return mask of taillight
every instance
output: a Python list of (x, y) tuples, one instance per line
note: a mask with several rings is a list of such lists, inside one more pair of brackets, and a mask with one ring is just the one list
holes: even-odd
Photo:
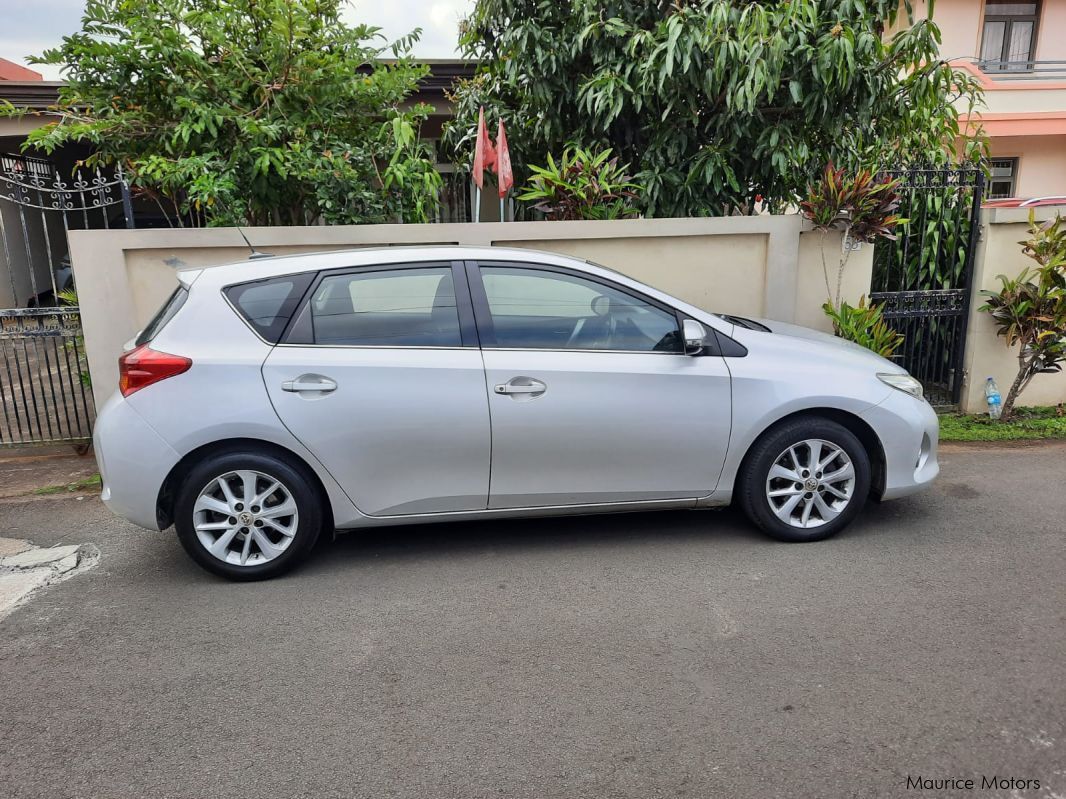
[(119, 388), (125, 398), (145, 387), (187, 371), (192, 365), (191, 358), (154, 351), (145, 343), (119, 357), (119, 369), (120, 375)]

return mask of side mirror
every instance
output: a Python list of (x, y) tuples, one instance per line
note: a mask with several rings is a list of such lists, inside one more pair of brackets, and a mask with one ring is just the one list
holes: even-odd
[(685, 353), (689, 355), (697, 355), (704, 351), (706, 335), (706, 331), (703, 325), (697, 321), (692, 319), (685, 319), (683, 323), (683, 333)]

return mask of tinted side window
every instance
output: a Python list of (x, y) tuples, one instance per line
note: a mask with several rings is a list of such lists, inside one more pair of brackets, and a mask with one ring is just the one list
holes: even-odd
[(183, 305), (188, 296), (188, 291), (183, 286), (179, 286), (172, 294), (137, 337), (134, 344), (139, 346), (150, 342), (158, 333), (173, 317)]
[(327, 345), (386, 346), (461, 346), (460, 320), (455, 297), (451, 266), (365, 272), (324, 278), (311, 298), (310, 305), (314, 343)]
[(600, 283), (563, 273), (511, 267), (482, 267), (481, 272), (495, 332), (495, 346), (506, 348), (575, 349), (662, 352), (682, 352), (682, 345), (676, 316), (635, 296)]
[(314, 277), (313, 272), (250, 282), (227, 287), (224, 291), (227, 297), (242, 316), (264, 339), (272, 343), (278, 342), (301, 297)]

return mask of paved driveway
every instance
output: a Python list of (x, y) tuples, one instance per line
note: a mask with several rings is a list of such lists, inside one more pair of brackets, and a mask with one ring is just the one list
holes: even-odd
[[(7, 797), (567, 797), (687, 797), (1066, 796), (1066, 446), (945, 452), (943, 477), (930, 493), (875, 508), (841, 538), (816, 545), (784, 546), (760, 538), (732, 511), (399, 528), (340, 540), (295, 574), (273, 582), (235, 586), (195, 569), (171, 536), (144, 532), (111, 518), (96, 500), (62, 499), (0, 504), (0, 535), (29, 538), (38, 544), (93, 542), (103, 555), (97, 568), (44, 590), (0, 624), (0, 782)], [(1040, 780), (1040, 789), (956, 792), (907, 790), (906, 777)]]

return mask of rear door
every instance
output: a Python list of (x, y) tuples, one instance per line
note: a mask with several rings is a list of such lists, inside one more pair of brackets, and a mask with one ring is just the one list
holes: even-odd
[(573, 270), (522, 263), (485, 263), (468, 267), (485, 363), (492, 428), (491, 508), (589, 504), (683, 499), (704, 496), (716, 488), (726, 453), (731, 425), (730, 375), (723, 358), (717, 355), (684, 355), (679, 314), (671, 308), (621, 286)]
[(382, 516), (485, 509), (487, 502), (490, 448), (489, 419), (483, 369), (463, 269), (450, 263), (415, 263), (371, 267), (323, 274), (309, 291), (282, 343), (271, 352), (263, 367), (263, 377), (273, 405), (285, 426), (321, 461), (363, 513)]

